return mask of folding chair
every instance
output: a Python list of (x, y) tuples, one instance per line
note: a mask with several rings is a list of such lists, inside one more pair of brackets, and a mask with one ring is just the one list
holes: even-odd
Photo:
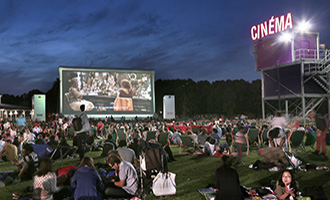
[(182, 149), (185, 150), (193, 150), (194, 153), (195, 149), (195, 144), (193, 140), (190, 136), (186, 135), (181, 135), (183, 136), (180, 136), (181, 141), (182, 141), (180, 145), (179, 152), (179, 154), (182, 154), (183, 153)]
[(148, 142), (153, 139), (156, 139), (156, 135), (157, 131), (148, 131), (147, 134), (146, 141)]
[(126, 133), (124, 129), (115, 129), (116, 134), (117, 138), (117, 143), (118, 141), (117, 146), (118, 146), (120, 141), (125, 141), (127, 145), (127, 140)]
[(261, 140), (261, 144), (263, 144), (269, 140), (268, 135), (267, 137), (267, 133), (269, 129), (265, 128), (262, 130), (261, 138), (262, 142)]
[(207, 134), (201, 134), (197, 136), (197, 140), (198, 142), (199, 148), (203, 148), (205, 143), (208, 136)]
[(296, 148), (296, 152), (297, 152), (299, 148), (300, 149), (307, 155), (306, 151), (305, 150), (304, 141), (305, 131), (295, 131), (289, 136), (288, 141), (289, 145), (289, 149), (294, 148)]
[(305, 146), (306, 148), (306, 146), (310, 146), (311, 148), (312, 150), (313, 148), (313, 147), (316, 141), (317, 133), (315, 132), (312, 133), (308, 132), (306, 134)]
[(198, 134), (199, 128), (192, 126), (192, 129), (193, 133)]
[(162, 146), (162, 147), (166, 146), (168, 139), (169, 135), (170, 134), (166, 133), (163, 132), (159, 134), (158, 137), (158, 141)]
[(54, 150), (53, 148), (46, 144), (33, 144), (32, 146), (34, 151), (38, 156), (41, 159), (45, 157), (50, 157), (50, 156)]
[(259, 130), (255, 128), (249, 128), (247, 133), (248, 135), (248, 141), (250, 145), (253, 145), (254, 142), (257, 142), (258, 146), (260, 144), (260, 140), (258, 134)]
[(94, 127), (90, 129), (90, 131), (95, 138), (97, 134), (96, 128)]

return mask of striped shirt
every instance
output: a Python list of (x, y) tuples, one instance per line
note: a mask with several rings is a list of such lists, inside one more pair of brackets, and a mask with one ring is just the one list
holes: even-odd
[(244, 144), (246, 143), (245, 133), (242, 133), (238, 131), (235, 135), (235, 143)]

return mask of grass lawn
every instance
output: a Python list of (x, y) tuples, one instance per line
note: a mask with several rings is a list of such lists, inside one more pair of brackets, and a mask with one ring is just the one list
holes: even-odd
[[(203, 199), (203, 196), (199, 194), (198, 189), (205, 188), (210, 184), (215, 184), (215, 170), (219, 165), (220, 157), (215, 157), (182, 155), (178, 155), (179, 149), (176, 145), (171, 147), (177, 161), (169, 163), (169, 170), (176, 174), (177, 193), (175, 195), (168, 197), (171, 199), (183, 199), (198, 200)], [(270, 172), (267, 170), (256, 170), (250, 169), (247, 167), (258, 159), (262, 160), (262, 157), (258, 155), (256, 150), (251, 150), (249, 156), (242, 157), (243, 164), (234, 166), (237, 170), (239, 174), (241, 184), (248, 187), (261, 186), (270, 186), (270, 180), (276, 180), (279, 176), (280, 172)], [(298, 181), (301, 189), (302, 187), (322, 185), (329, 200), (330, 198), (330, 171), (314, 171), (300, 171), (294, 176)], [(0, 188), (0, 199), (12, 199), (12, 193), (14, 192), (23, 193), (24, 189), (31, 185), (33, 181), (27, 181)], [(299, 159), (303, 161), (303, 164), (312, 163), (317, 165), (330, 167), (330, 163), (329, 159), (325, 159), (320, 156), (310, 155), (306, 156), (300, 151), (296, 154)], [(102, 152), (98, 151), (85, 154), (94, 158), (95, 163), (104, 163), (104, 159), (99, 156)], [(9, 163), (0, 163), (0, 171), (14, 170), (17, 168)], [(66, 159), (63, 161), (63, 165), (78, 164), (78, 159)], [(61, 164), (60, 160), (54, 163), (55, 169), (59, 168)], [(160, 199), (149, 194), (148, 199)], [(330, 156), (330, 147), (328, 146), (327, 151), (327, 155)]]

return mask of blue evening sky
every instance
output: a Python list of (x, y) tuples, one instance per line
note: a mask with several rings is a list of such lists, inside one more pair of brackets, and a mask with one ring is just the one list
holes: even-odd
[(310, 20), (313, 26), (311, 30), (320, 33), (320, 43), (330, 45), (330, 0), (280, 0), (274, 1), (262, 0), (126, 0), (1, 0), (0, 4), (0, 94), (11, 94), (20, 95), (36, 88), (47, 93), (58, 76), (58, 65), (91, 67), (114, 68), (156, 69), (156, 79), (181, 79), (206, 80), (211, 81), (233, 79), (255, 80), (260, 78), (260, 72), (255, 71), (254, 51), (253, 42), (250, 36), (250, 28), (267, 20), (272, 16), (280, 16), (292, 11), (294, 23), (299, 20), (306, 19)]

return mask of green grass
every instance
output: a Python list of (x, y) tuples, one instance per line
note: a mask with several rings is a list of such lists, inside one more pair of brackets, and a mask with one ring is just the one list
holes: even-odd
[[(215, 183), (215, 171), (219, 164), (221, 158), (217, 157), (182, 155), (178, 155), (179, 149), (177, 146), (170, 146), (173, 152), (177, 161), (169, 163), (169, 171), (170, 171), (176, 174), (177, 193), (169, 198), (172, 199), (185, 199), (198, 200), (203, 199), (203, 196), (199, 194), (197, 190), (209, 186), (207, 185)], [(270, 180), (276, 180), (279, 176), (280, 172), (270, 172), (267, 170), (256, 170), (250, 169), (247, 167), (258, 159), (262, 160), (262, 157), (258, 155), (256, 150), (252, 150), (249, 155), (242, 158), (244, 164), (235, 166), (239, 174), (241, 184), (248, 187), (263, 186), (270, 186)], [(330, 199), (330, 172), (312, 170), (314, 171), (300, 171), (294, 176), (298, 181), (301, 189), (302, 188), (315, 185), (322, 185), (328, 198)], [(11, 199), (13, 192), (23, 193), (25, 188), (32, 184), (31, 181), (28, 181), (0, 188), (0, 195), (1, 199)], [(330, 161), (326, 159), (321, 160), (319, 156), (312, 155), (306, 156), (301, 152), (299, 151), (296, 156), (303, 161), (303, 164), (312, 163), (321, 166), (326, 166), (330, 167)], [(97, 152), (87, 153), (86, 155), (94, 158), (95, 163), (104, 163), (104, 158), (99, 157), (102, 152)], [(12, 170), (17, 168), (9, 163), (0, 163), (0, 171)], [(63, 165), (77, 164), (79, 159), (65, 159)], [(61, 166), (61, 161), (56, 161), (54, 164), (55, 170)], [(160, 199), (149, 194), (148, 199)], [(330, 149), (328, 145), (327, 155), (330, 156)]]

